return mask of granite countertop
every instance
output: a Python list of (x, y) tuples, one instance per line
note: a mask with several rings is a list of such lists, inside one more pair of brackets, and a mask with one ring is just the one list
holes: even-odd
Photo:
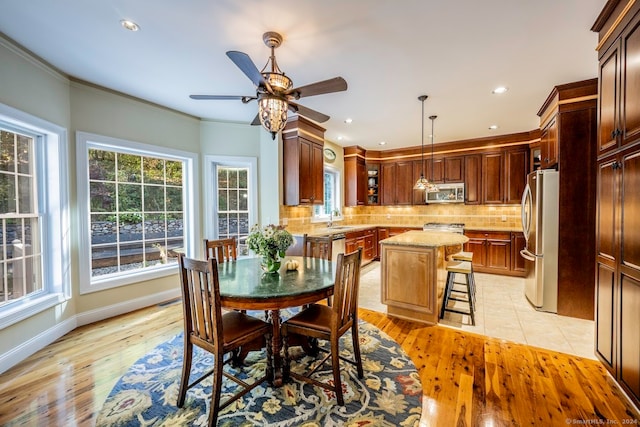
[(408, 232), (391, 237), (380, 241), (381, 244), (396, 245), (406, 245), (432, 247), (448, 246), (462, 244), (466, 243), (469, 239), (465, 235), (450, 232), (428, 231), (408, 231)]

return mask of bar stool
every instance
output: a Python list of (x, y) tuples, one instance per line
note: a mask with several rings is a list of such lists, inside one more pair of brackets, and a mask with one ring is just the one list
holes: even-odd
[[(447, 274), (447, 281), (445, 289), (443, 302), (440, 313), (440, 320), (444, 317), (445, 311), (470, 315), (471, 323), (475, 327), (475, 306), (471, 284), (473, 280), (471, 262), (467, 261), (448, 261), (446, 266)], [(449, 301), (460, 301), (468, 304), (469, 310), (465, 311), (457, 308), (448, 308)], [(462, 290), (453, 288), (457, 282), (454, 281), (455, 274), (460, 274), (464, 275), (466, 279), (465, 283), (460, 283), (466, 286)], [(456, 294), (463, 294), (459, 297), (451, 294), (456, 291)], [(467, 298), (463, 298), (464, 294)]]
[(476, 301), (476, 289), (475, 276), (473, 272), (473, 252), (461, 251), (453, 254), (449, 257), (451, 261), (467, 261), (471, 263), (471, 277), (470, 275), (471, 283), (471, 290), (473, 299), (475, 305)]

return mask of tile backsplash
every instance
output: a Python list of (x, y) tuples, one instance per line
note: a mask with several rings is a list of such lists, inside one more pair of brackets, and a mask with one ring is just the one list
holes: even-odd
[[(443, 204), (436, 205), (416, 206), (370, 206), (346, 207), (342, 213), (343, 218), (339, 225), (362, 224), (392, 225), (405, 226), (420, 226), (427, 222), (464, 223), (466, 228), (488, 228), (503, 227), (517, 229), (521, 227), (520, 205), (503, 205), (489, 206), (485, 205)], [(280, 206), (280, 224), (285, 224), (290, 231), (294, 232), (325, 227), (326, 223), (312, 223), (313, 208), (306, 206), (291, 207), (287, 206)]]

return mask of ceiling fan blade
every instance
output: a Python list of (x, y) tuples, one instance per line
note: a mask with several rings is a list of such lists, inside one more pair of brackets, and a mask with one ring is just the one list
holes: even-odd
[(334, 78), (291, 89), (286, 92), (287, 95), (292, 95), (297, 99), (303, 97), (311, 96), (342, 91), (347, 90), (347, 82), (341, 77), (336, 77)]
[(272, 90), (254, 63), (248, 55), (242, 52), (236, 51), (229, 51), (225, 53), (245, 75), (253, 82), (256, 87), (268, 88), (269, 92)]
[(260, 119), (259, 118), (259, 114), (256, 114), (256, 115), (251, 123), (252, 126), (261, 125)]
[(224, 95), (190, 95), (189, 98), (196, 100), (240, 100), (244, 103), (247, 103), (258, 98), (251, 96), (246, 96)]
[(330, 116), (324, 114), (304, 106), (297, 104), (293, 102), (289, 101), (289, 109), (292, 111), (319, 123), (323, 123), (330, 119)]

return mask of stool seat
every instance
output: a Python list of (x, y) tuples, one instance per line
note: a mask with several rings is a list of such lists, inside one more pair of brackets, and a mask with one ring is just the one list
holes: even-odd
[(467, 261), (471, 262), (473, 259), (473, 252), (461, 251), (450, 256), (450, 259), (456, 261)]
[(464, 274), (471, 274), (472, 271), (471, 262), (467, 261), (447, 261), (446, 269), (448, 272)]

